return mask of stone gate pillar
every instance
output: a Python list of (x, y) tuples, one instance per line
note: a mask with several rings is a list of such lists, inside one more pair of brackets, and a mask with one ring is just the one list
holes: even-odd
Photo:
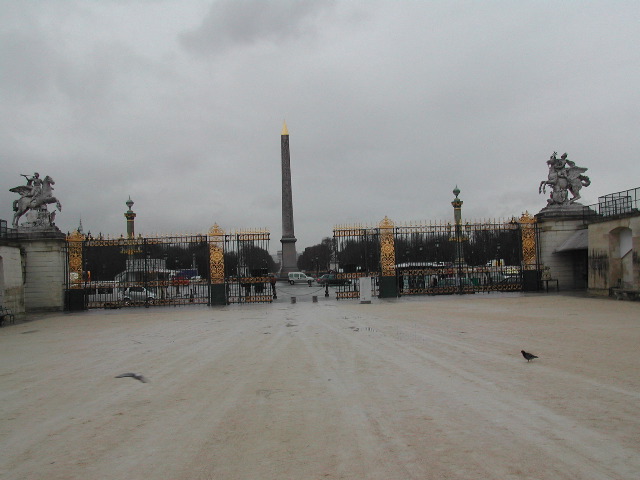
[(381, 221), (379, 226), (380, 234), (380, 250), (381, 273), (379, 289), (379, 294), (380, 298), (398, 297), (398, 293), (396, 272), (394, 232), (394, 223), (386, 217)]
[(82, 288), (83, 256), (83, 247), (84, 235), (77, 230), (67, 236), (68, 259), (69, 265), (69, 288)]
[(209, 255), (210, 277), (210, 296), (209, 305), (227, 305), (226, 289), (224, 274), (224, 230), (220, 228), (216, 223), (209, 231)]
[(581, 205), (571, 209), (558, 208), (554, 210), (542, 211), (536, 215), (539, 228), (540, 256), (539, 262), (543, 268), (548, 268), (550, 277), (558, 280), (559, 288), (564, 290), (587, 289), (587, 251), (586, 246), (577, 245), (567, 245), (574, 243), (571, 239), (577, 239), (577, 233), (581, 231), (586, 232), (583, 209)]
[(45, 234), (38, 232), (21, 234), (20, 243), (24, 250), (25, 256), (26, 275), (24, 291), (25, 312), (62, 311), (64, 307), (64, 294), (66, 282), (67, 267), (66, 236), (59, 232), (49, 232)]
[[(558, 280), (560, 289), (586, 289), (588, 276), (587, 235), (588, 231), (586, 226), (585, 217), (591, 214), (589, 209), (576, 201), (581, 198), (580, 191), (583, 187), (588, 187), (591, 183), (589, 177), (583, 174), (589, 169), (579, 167), (564, 154), (558, 159), (555, 151), (547, 162), (548, 178), (539, 184), (539, 193), (546, 193), (547, 187), (551, 190), (546, 206), (536, 216), (539, 227), (540, 259), (543, 268), (548, 269), (549, 276)], [(574, 196), (569, 198), (569, 192)]]
[(83, 244), (85, 237), (78, 229), (66, 237), (68, 261), (68, 271), (67, 288), (65, 292), (65, 303), (64, 307), (66, 311), (86, 310), (86, 300), (84, 291), (83, 272)]
[(521, 234), (523, 291), (538, 291), (541, 287), (541, 274), (538, 256), (537, 235), (537, 228), (536, 219), (527, 212), (524, 212), (521, 216), (518, 222), (520, 227)]

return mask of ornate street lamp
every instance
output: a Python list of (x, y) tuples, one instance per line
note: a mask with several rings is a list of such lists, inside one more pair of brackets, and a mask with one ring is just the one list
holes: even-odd
[(463, 236), (462, 227), (461, 210), (463, 201), (457, 197), (460, 193), (460, 189), (456, 186), (453, 191), (455, 198), (451, 203), (454, 208), (455, 234), (450, 240), (455, 242), (455, 264), (457, 268), (458, 288), (458, 293), (463, 293), (462, 282), (462, 271), (464, 263), (465, 263), (464, 258), (463, 241), (467, 239)]

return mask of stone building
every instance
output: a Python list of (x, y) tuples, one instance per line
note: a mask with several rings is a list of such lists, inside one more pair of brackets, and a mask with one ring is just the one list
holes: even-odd
[(0, 220), (0, 305), (11, 309), (15, 314), (23, 313), (25, 309), (24, 300), (25, 268), (25, 252), (15, 238), (13, 229), (8, 228), (6, 220)]
[(588, 206), (576, 205), (569, 207), (544, 208), (537, 216), (539, 230), (539, 247), (542, 265), (550, 277), (557, 280), (561, 290), (587, 290), (594, 295), (609, 295), (612, 288), (622, 288), (640, 291), (640, 213), (639, 208), (640, 188), (637, 188), (601, 196), (597, 204)]
[(590, 292), (596, 294), (609, 294), (611, 288), (621, 288), (640, 291), (640, 214), (638, 202), (640, 195), (640, 187), (634, 189), (607, 195), (600, 197), (597, 206), (598, 214), (590, 217), (588, 227), (588, 284)]

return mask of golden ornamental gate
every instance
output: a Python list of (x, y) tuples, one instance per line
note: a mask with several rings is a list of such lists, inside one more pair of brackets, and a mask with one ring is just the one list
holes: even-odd
[[(274, 270), (274, 263), (268, 252), (269, 232), (264, 230), (238, 231), (227, 235), (218, 225), (214, 225), (207, 234), (116, 237), (84, 235), (77, 231), (67, 237), (67, 247), (69, 267), (66, 296), (69, 300), (81, 298), (82, 308), (119, 308), (123, 306), (171, 306), (201, 304), (213, 305), (241, 302), (272, 302), (271, 286), (267, 273)], [(74, 302), (67, 301), (67, 310)]]
[[(380, 296), (413, 295), (428, 295), (501, 291), (537, 290), (539, 270), (537, 248), (537, 226), (533, 217), (526, 212), (518, 219), (457, 222), (395, 224), (387, 217), (377, 226), (339, 226), (334, 229), (334, 240), (339, 276), (354, 279), (364, 276), (373, 276), (376, 280), (376, 293)], [(359, 296), (357, 281), (339, 288), (336, 298), (354, 298)]]

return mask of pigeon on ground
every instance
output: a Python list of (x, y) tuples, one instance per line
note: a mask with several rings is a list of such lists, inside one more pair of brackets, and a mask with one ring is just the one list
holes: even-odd
[(147, 383), (148, 380), (141, 374), (131, 373), (124, 373), (114, 377), (116, 378), (120, 378), (131, 377), (144, 383)]
[(523, 350), (521, 350), (521, 352), (524, 358), (527, 359), (528, 362), (536, 358), (540, 358), (538, 356), (534, 355)]

